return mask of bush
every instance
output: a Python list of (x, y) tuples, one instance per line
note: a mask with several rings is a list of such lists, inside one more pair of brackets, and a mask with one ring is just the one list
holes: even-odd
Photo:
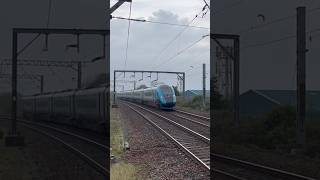
[(320, 123), (318, 120), (314, 120), (312, 121), (308, 120), (306, 123), (306, 155), (310, 156), (310, 157), (314, 158), (318, 156), (320, 157)]
[[(222, 111), (220, 110), (214, 111), (214, 128), (213, 132), (216, 140), (225, 144), (232, 144), (257, 147), (262, 149), (273, 150), (288, 154), (293, 148), (297, 148), (296, 139), (296, 113), (294, 107), (286, 106), (278, 107), (262, 117), (248, 117), (242, 118), (238, 127), (234, 127), (232, 112)], [(318, 120), (306, 120), (305, 127), (306, 125), (306, 144), (304, 154), (312, 158), (320, 157), (320, 121)]]
[(210, 111), (210, 103), (207, 99), (205, 102), (205, 107), (203, 107), (203, 101), (202, 96), (195, 96), (195, 98), (194, 96), (190, 102), (190, 100), (188, 101), (183, 101), (182, 106), (187, 107), (189, 107), (195, 109), (207, 111)]
[(249, 144), (257, 146), (266, 149), (281, 149), (287, 151), (294, 146), (295, 142), (295, 112), (294, 108), (285, 106), (276, 108), (261, 118), (247, 117), (241, 120), (239, 127), (235, 127), (233, 123), (233, 117), (231, 113), (229, 113), (229, 118), (222, 120), (219, 117), (215, 122), (216, 131), (215, 129), (216, 136), (220, 138), (224, 141), (231, 143), (244, 144)]

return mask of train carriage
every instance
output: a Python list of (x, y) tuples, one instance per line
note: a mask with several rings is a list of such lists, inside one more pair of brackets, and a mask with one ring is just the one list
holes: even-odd
[(46, 95), (40, 96), (39, 95), (35, 96), (34, 101), (34, 107), (37, 107), (34, 110), (34, 115), (35, 113), (34, 119), (50, 119), (51, 117), (52, 107), (51, 98), (52, 100), (52, 95), (50, 94)]
[(103, 128), (101, 127), (105, 125), (105, 121), (107, 116), (107, 109), (106, 104), (109, 102), (106, 102), (106, 88), (94, 88), (96, 89), (82, 90), (78, 91), (75, 95), (75, 110), (76, 118), (75, 116), (76, 122), (75, 126), (76, 125), (80, 127), (87, 127), (91, 129), (98, 129)]
[(23, 111), (23, 116), (29, 119), (34, 119), (35, 117), (34, 118), (35, 112), (34, 114), (35, 110), (35, 100), (34, 96), (26, 96), (28, 97), (23, 97), (22, 101)]
[(109, 113), (108, 108), (109, 104), (108, 87), (99, 87), (101, 88), (96, 88), (76, 90), (72, 90), (50, 93), (42, 95), (37, 95), (22, 97), (23, 111), (23, 115), (26, 119), (49, 120), (53, 122), (66, 124), (82, 128), (89, 129), (101, 133), (108, 133), (108, 130), (106, 128), (106, 122), (109, 118)]
[(52, 114), (51, 119), (49, 120), (56, 122), (70, 124), (74, 114), (73, 115), (72, 109), (73, 111), (73, 106), (72, 99), (75, 92), (73, 91), (66, 91), (68, 92), (63, 92), (54, 94), (52, 97), (52, 106), (53, 106), (51, 114)]
[(172, 87), (167, 85), (158, 85), (160, 86), (150, 88), (135, 90), (126, 91), (117, 93), (117, 97), (120, 99), (135, 102), (144, 104), (157, 107), (161, 109), (171, 109), (175, 106), (176, 102), (175, 92), (174, 91)]

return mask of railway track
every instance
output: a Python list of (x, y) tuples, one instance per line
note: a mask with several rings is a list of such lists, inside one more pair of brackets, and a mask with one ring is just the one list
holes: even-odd
[(210, 139), (182, 125), (162, 115), (151, 110), (136, 104), (127, 102), (122, 104), (127, 106), (138, 114), (146, 120), (157, 129), (166, 136), (172, 141), (180, 148), (183, 150), (198, 163), (206, 169), (210, 171)]
[(206, 120), (208, 119), (199, 118), (195, 117), (196, 116), (185, 114), (187, 115), (180, 115), (180, 114), (175, 112), (174, 110), (172, 113), (171, 111), (171, 114), (179, 118), (184, 119), (199, 125), (206, 127), (210, 127), (210, 121)]
[[(32, 122), (19, 119), (18, 122), (21, 126), (48, 137), (56, 142), (62, 144), (65, 148), (78, 155), (78, 157), (87, 162), (87, 164), (106, 178), (110, 177), (109, 176), (108, 161), (106, 156), (109, 149), (107, 145), (100, 142), (97, 142), (94, 138), (90, 137), (92, 135), (86, 137), (83, 133), (75, 133), (75, 131), (71, 132), (66, 129), (62, 129), (55, 126), (45, 124), (45, 123)], [(3, 119), (10, 120), (10, 118), (2, 117), (0, 118)]]
[[(163, 114), (158, 113), (137, 104), (126, 102), (128, 107), (148, 121), (176, 144), (180, 148), (193, 158), (197, 162), (207, 169), (211, 171), (213, 176), (218, 178), (225, 179), (246, 180), (257, 179), (262, 180), (266, 179), (275, 180), (317, 180), (313, 178), (262, 165), (229, 157), (219, 154), (214, 153), (209, 156), (210, 148), (210, 139), (200, 135), (187, 128), (182, 125), (178, 125), (174, 120), (170, 119)], [(37, 124), (19, 120), (19, 122), (28, 128), (45, 135), (63, 144), (67, 148), (73, 151), (99, 172), (105, 175), (109, 173), (109, 170), (105, 168), (106, 166), (101, 162), (96, 161), (93, 157), (88, 156), (88, 155), (64, 140), (60, 137), (39, 129), (39, 127), (43, 128), (47, 130), (54, 131), (73, 137), (97, 147), (105, 153), (108, 151), (107, 146), (85, 137), (59, 129), (59, 128), (50, 126), (40, 123)], [(215, 162), (213, 167), (210, 168), (210, 157)], [(196, 117), (191, 115), (189, 116)]]
[(199, 119), (193, 117), (189, 117), (185, 115), (182, 116), (177, 113), (174, 111), (167, 111), (159, 110), (149, 106), (142, 106), (149, 110), (157, 113), (171, 120), (188, 128), (196, 132), (209, 139), (210, 139), (210, 122)]
[(187, 115), (200, 119), (208, 121), (210, 121), (210, 117), (203, 116), (189, 112), (181, 110), (175, 109), (175, 112), (177, 112), (181, 114)]
[[(263, 179), (270, 180), (315, 180), (317, 179), (298, 174), (266, 166), (259, 164), (241, 160), (222, 155), (220, 154), (212, 153), (211, 156), (215, 163), (215, 166), (220, 166), (219, 168), (224, 169), (223, 172), (234, 176), (235, 177), (229, 179), (244, 180), (253, 180), (258, 179), (265, 180)], [(226, 170), (224, 170), (228, 168), (230, 169)]]
[[(316, 180), (316, 179), (297, 174), (274, 168), (265, 166), (258, 164), (229, 157), (214, 153), (209, 156), (208, 154), (206, 160), (212, 158), (214, 162), (214, 166), (210, 168), (210, 162), (205, 163), (207, 169), (211, 170), (213, 176), (220, 179), (247, 180), (257, 180), (255, 179), (264, 180)], [(197, 148), (201, 149), (202, 147), (193, 146), (193, 147), (187, 145), (191, 144), (195, 144), (193, 141), (185, 143), (183, 138), (179, 138), (178, 131), (174, 134), (165, 128), (166, 125), (158, 121), (158, 119), (169, 121), (169, 119), (172, 125), (178, 122), (172, 118), (175, 117), (182, 119), (192, 122), (201, 126), (206, 127), (210, 127), (210, 123), (208, 122), (208, 118), (190, 113), (183, 113), (177, 112), (184, 115), (176, 115), (176, 111), (170, 112), (162, 112), (155, 109), (149, 108), (134, 103), (124, 102), (130, 104), (126, 106), (128, 106), (149, 122), (163, 133), (173, 141), (179, 147), (184, 150), (188, 154), (203, 165), (203, 157), (198, 157), (197, 153), (193, 151)], [(207, 149), (210, 149), (210, 137), (208, 141), (203, 141), (207, 143)], [(154, 116), (148, 116), (148, 113), (152, 114)], [(201, 136), (194, 135), (199, 139)], [(156, 120), (152, 120), (157, 116)], [(179, 125), (175, 125), (176, 127), (180, 127)], [(138, 107), (141, 110), (137, 110)], [(171, 121), (176, 122), (172, 123)]]
[[(123, 104), (127, 106), (138, 114), (142, 117), (171, 140), (181, 149), (198, 163), (215, 174), (227, 179), (246, 180), (242, 178), (226, 171), (210, 167), (210, 138), (204, 138), (200, 136), (195, 132), (193, 135), (191, 131), (185, 130), (189, 128), (183, 128), (181, 124), (179, 124), (168, 118), (158, 113), (153, 112), (152, 110), (148, 109), (136, 104), (125, 101)], [(166, 120), (166, 124), (162, 122)], [(159, 121), (157, 120), (162, 119), (163, 121)], [(171, 128), (167, 127), (171, 125)], [(140, 110), (140, 111), (137, 109), (138, 107)], [(201, 145), (199, 145), (199, 140)], [(137, 107), (136, 109), (133, 106)]]

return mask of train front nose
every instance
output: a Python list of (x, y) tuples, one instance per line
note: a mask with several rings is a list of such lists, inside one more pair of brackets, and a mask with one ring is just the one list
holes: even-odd
[(173, 107), (176, 103), (175, 96), (174, 96), (167, 94), (168, 95), (164, 95), (162, 99), (162, 106), (165, 107)]

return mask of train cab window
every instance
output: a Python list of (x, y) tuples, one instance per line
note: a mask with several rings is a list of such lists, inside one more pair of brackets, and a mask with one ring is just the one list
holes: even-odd
[(161, 91), (165, 94), (172, 94), (173, 93), (171, 88), (168, 86), (160, 86)]

